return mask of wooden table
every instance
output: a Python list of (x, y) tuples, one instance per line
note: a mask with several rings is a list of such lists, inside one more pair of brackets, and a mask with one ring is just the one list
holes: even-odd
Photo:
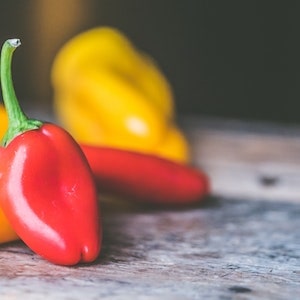
[(199, 205), (180, 209), (147, 207), (119, 201), (103, 200), (101, 204), (103, 218), (104, 236), (102, 253), (94, 264), (71, 267), (65, 267), (53, 265), (41, 259), (20, 242), (0, 246), (0, 300), (23, 299), (139, 299), (144, 300), (163, 299), (167, 300), (222, 299), (300, 299), (300, 153), (300, 129), (293, 127), (283, 127), (267, 124), (252, 124), (239, 122), (188, 117), (183, 119), (181, 123), (191, 142), (196, 164), (206, 170), (212, 179), (212, 196)]

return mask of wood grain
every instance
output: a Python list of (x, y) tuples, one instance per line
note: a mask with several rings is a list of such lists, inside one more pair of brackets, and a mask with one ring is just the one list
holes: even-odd
[(295, 126), (280, 126), (276, 124), (260, 123), (248, 123), (239, 121), (202, 118), (201, 119), (191, 117), (184, 120), (184, 124), (188, 134), (193, 151), (193, 155), (195, 164), (205, 169), (210, 175), (213, 183), (212, 188), (215, 195), (253, 199), (257, 199), (300, 202), (300, 128)]
[[(297, 197), (298, 190), (299, 143), (297, 134), (280, 135), (264, 130), (254, 130), (240, 123), (236, 124), (197, 121), (190, 119), (185, 123), (196, 155), (196, 163), (206, 169), (211, 176), (213, 183), (213, 195), (198, 205), (192, 207), (174, 208), (149, 207), (114, 199), (101, 199), (104, 233), (103, 248), (99, 258), (94, 264), (71, 267), (56, 266), (45, 261), (33, 253), (21, 241), (0, 246), (0, 300), (23, 299), (135, 299), (147, 300), (162, 299), (179, 300), (216, 299), (300, 299), (300, 218), (300, 204)], [(261, 182), (261, 176), (267, 177)]]

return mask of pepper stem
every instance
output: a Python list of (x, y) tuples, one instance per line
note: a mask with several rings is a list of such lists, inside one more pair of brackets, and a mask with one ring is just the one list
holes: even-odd
[(1, 142), (2, 146), (5, 146), (13, 139), (18, 135), (29, 130), (38, 129), (42, 124), (42, 122), (37, 120), (31, 119), (28, 118), (23, 111), (20, 106), (16, 96), (13, 84), (11, 71), (12, 61), (12, 57), (15, 49), (21, 45), (20, 39), (9, 39), (3, 44), (1, 53), (0, 68), (1, 81), (2, 93), (4, 103), (8, 116), (8, 129), (6, 133)]

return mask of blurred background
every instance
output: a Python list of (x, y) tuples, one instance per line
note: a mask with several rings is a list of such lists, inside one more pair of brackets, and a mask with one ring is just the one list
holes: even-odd
[(2, 42), (7, 38), (18, 37), (22, 39), (22, 47), (14, 57), (13, 75), (18, 97), (24, 106), (34, 106), (37, 110), (52, 111), (52, 91), (50, 81), (50, 70), (54, 55), (67, 40), (80, 32), (96, 26), (107, 25), (118, 28), (129, 37), (136, 46), (152, 56), (157, 62), (171, 83), (174, 91), (178, 114), (192, 114), (230, 118), (273, 121), (285, 123), (300, 123), (299, 54), (299, 1), (267, 1), (175, 0), (46, 0), (8, 1), (0, 0), (0, 33)]

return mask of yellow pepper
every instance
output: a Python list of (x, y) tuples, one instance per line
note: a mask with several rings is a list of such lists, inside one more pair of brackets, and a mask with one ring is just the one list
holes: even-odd
[[(0, 243), (3, 243), (11, 241), (18, 239), (18, 237), (10, 225), (7, 219), (3, 213), (1, 209), (0, 210)], [(5, 133), (7, 129), (8, 124), (8, 120), (6, 112), (3, 105), (0, 104), (0, 137), (2, 138)]]
[(52, 69), (52, 81), (54, 89), (54, 106), (57, 118), (60, 122), (74, 137), (78, 142), (96, 145), (102, 145), (150, 153), (185, 163), (189, 161), (189, 146), (183, 133), (176, 125), (174, 118), (174, 102), (171, 88), (167, 80), (152, 59), (137, 50), (125, 36), (114, 28), (100, 27), (82, 33), (72, 39), (64, 45), (55, 58)]

